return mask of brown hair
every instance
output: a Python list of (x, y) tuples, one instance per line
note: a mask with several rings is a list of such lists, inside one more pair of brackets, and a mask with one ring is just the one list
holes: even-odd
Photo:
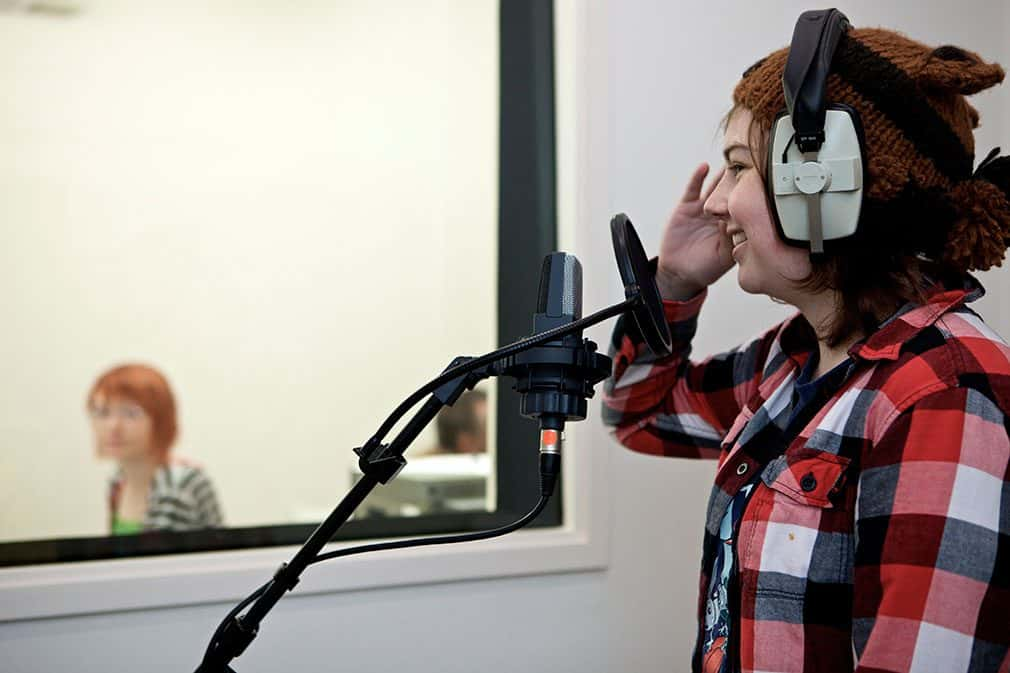
[(177, 436), (178, 431), (175, 400), (166, 378), (154, 368), (140, 364), (125, 364), (108, 370), (96, 380), (88, 394), (86, 404), (88, 409), (93, 408), (97, 397), (102, 396), (108, 399), (119, 399), (131, 401), (143, 408), (152, 421), (152, 445), (158, 457), (163, 461), (167, 459), (168, 453)]
[(443, 408), (436, 418), (436, 429), (439, 446), (444, 450), (456, 451), (460, 435), (464, 433), (476, 435), (484, 430), (476, 412), (476, 406), (482, 402), (486, 402), (486, 393), (482, 390), (478, 389), (464, 392), (453, 406)]

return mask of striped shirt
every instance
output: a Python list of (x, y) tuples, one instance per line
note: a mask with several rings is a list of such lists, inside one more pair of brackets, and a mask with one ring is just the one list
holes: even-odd
[(706, 596), (724, 515), (743, 485), (757, 483), (735, 531), (737, 582), (730, 596), (729, 661), (734, 671), (800, 673), (931, 671), (1010, 671), (1010, 347), (965, 305), (984, 292), (971, 277), (963, 288), (934, 291), (925, 305), (906, 305), (877, 331), (848, 349), (854, 363), (841, 386), (800, 413), (804, 418), (786, 433), (792, 409), (796, 377), (817, 344), (809, 324), (797, 314), (744, 346), (697, 363), (688, 360), (704, 293), (686, 302), (664, 302), (675, 345), (672, 356), (653, 359), (636, 329), (626, 321), (619, 322), (613, 338), (614, 376), (605, 386), (604, 417), (627, 447), (654, 456), (718, 458), (719, 464), (706, 516), (698, 612), (699, 626), (692, 669), (700, 672)]
[[(162, 466), (153, 475), (148, 495), (147, 508), (143, 523), (143, 530), (160, 530), (183, 531), (222, 526), (223, 520), (218, 502), (211, 482), (207, 476), (198, 466), (183, 462), (175, 462), (170, 465)], [(109, 486), (110, 524), (118, 508), (123, 476), (121, 470), (113, 476)]]

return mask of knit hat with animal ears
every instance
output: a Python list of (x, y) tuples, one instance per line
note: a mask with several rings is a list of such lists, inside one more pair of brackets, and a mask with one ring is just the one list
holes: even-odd
[[(890, 30), (863, 28), (850, 30), (842, 36), (828, 73), (826, 101), (850, 105), (859, 113), (866, 137), (867, 171), (861, 229), (887, 250), (921, 253), (964, 271), (1000, 266), (1010, 242), (1010, 157), (998, 157), (997, 147), (972, 171), (975, 155), (973, 131), (979, 124), (979, 114), (964, 97), (1002, 83), (1005, 73), (1000, 65), (983, 61), (979, 55), (951, 45), (932, 48)], [(733, 93), (734, 104), (750, 109), (759, 128), (769, 130), (776, 114), (785, 108), (782, 78), (789, 48), (775, 51), (746, 70)]]

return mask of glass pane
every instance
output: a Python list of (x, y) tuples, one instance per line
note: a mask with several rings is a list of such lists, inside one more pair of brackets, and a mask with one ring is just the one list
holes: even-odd
[[(489, 486), (494, 478), (492, 456), (488, 449), (487, 417), (489, 408), (488, 391), (493, 387), (483, 384), (471, 391), (466, 391), (453, 406), (442, 408), (434, 422), (434, 437), (414, 443), (418, 450), (412, 451), (407, 465), (394, 480), (374, 491), (357, 510), (356, 517), (418, 516), (494, 509)], [(355, 480), (362, 475), (356, 465), (353, 471)]]
[[(176, 400), (179, 432), (168, 456), (198, 464), (213, 486), (226, 527), (317, 522), (352, 484), (356, 458), (351, 450), (370, 436), (394, 406), (458, 355), (489, 351), (496, 343), (498, 100), (498, 3), (491, 0), (309, 3), (174, 3), (123, 1), (88, 3), (72, 16), (10, 15), (0, 24), (0, 88), (10, 93), (0, 111), (0, 285), (6, 329), (0, 331), (0, 351), (7, 353), (0, 385), (0, 541), (108, 535), (111, 523), (109, 479), (121, 469), (144, 475), (122, 427), (96, 455), (95, 424), (144, 424), (130, 405), (140, 405), (154, 427), (157, 414), (117, 387), (88, 407), (88, 395), (99, 375), (122, 363), (144, 363), (165, 375)], [(484, 510), (494, 503), (494, 413), (488, 415), (484, 454), (437, 454), (434, 426), (415, 443), (405, 485), (427, 494), (411, 510), (408, 493), (397, 495), (399, 504), (372, 508), (388, 517), (463, 507)], [(148, 517), (149, 505), (124, 488), (116, 502), (122, 525)], [(423, 480), (446, 484), (436, 498)]]

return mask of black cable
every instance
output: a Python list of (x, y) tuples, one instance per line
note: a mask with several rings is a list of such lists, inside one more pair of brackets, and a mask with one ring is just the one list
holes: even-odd
[(215, 631), (207, 647), (204, 657), (204, 662), (206, 662), (218, 641), (224, 629), (238, 613), (255, 600), (267, 590), (272, 580), (266, 582), (232, 609), (221, 622)]
[(488, 539), (507, 534), (524, 526), (534, 519), (544, 509), (550, 497), (542, 497), (536, 506), (528, 513), (518, 520), (500, 528), (472, 533), (422, 538), (358, 546), (318, 555), (308, 565), (323, 561), (359, 553), (411, 547), (474, 541)]
[(794, 133), (789, 139), (783, 151), (782, 158), (782, 163), (784, 164), (788, 163), (788, 151), (795, 139), (796, 134)]

